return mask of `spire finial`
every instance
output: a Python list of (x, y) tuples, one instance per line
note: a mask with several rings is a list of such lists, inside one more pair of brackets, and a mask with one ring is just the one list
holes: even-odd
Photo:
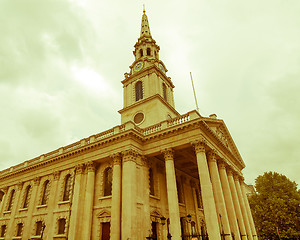
[(145, 15), (146, 10), (145, 12), (145, 4), (143, 4), (143, 12)]

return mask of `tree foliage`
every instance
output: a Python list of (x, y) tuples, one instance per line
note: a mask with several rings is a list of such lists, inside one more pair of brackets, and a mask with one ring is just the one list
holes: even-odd
[(258, 176), (255, 181), (256, 194), (252, 195), (249, 199), (249, 201), (256, 227), (258, 235), (262, 239), (300, 239), (300, 193), (297, 189), (297, 184), (293, 182), (283, 175), (275, 172), (265, 172), (262, 176)]

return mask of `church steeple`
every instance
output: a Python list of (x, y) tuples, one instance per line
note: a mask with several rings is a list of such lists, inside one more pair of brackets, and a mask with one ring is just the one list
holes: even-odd
[(141, 30), (140, 37), (144, 37), (143, 36), (147, 37), (151, 37), (151, 35), (148, 19), (147, 15), (145, 13), (145, 9), (144, 7), (142, 18), (141, 26)]
[(135, 59), (130, 68), (130, 72), (124, 74), (125, 78), (122, 82), (124, 91), (124, 96), (123, 109), (118, 112), (121, 113), (121, 120), (122, 124), (128, 121), (132, 121), (140, 127), (143, 128), (163, 121), (175, 117), (180, 114), (175, 110), (174, 105), (173, 90), (174, 86), (171, 80), (171, 78), (166, 75), (167, 70), (163, 62), (159, 58), (159, 52), (160, 48), (156, 43), (151, 34), (148, 19), (144, 9), (142, 17), (140, 37), (134, 46), (134, 50), (133, 52)]

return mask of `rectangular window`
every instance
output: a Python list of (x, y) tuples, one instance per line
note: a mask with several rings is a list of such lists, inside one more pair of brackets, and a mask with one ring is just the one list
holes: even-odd
[(17, 223), (17, 235), (15, 236), (22, 236), (23, 227), (23, 223), (19, 223), (18, 225)]
[(37, 223), (36, 221), (36, 236), (40, 236), (42, 233), (43, 225), (42, 221), (38, 221)]

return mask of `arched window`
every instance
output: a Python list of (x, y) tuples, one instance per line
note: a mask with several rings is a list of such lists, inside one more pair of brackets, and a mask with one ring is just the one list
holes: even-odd
[(64, 183), (63, 201), (69, 201), (70, 197), (71, 185), (71, 175), (69, 174), (67, 175), (66, 175)]
[(176, 181), (177, 185), (177, 189), (178, 199), (179, 203), (184, 203), (183, 199), (182, 188), (182, 187), (180, 182)]
[(143, 89), (142, 82), (140, 81), (138, 81), (135, 86), (136, 100), (137, 101), (141, 99), (143, 99)]
[(58, 234), (64, 234), (65, 233), (66, 219), (64, 218), (62, 218), (58, 220)]
[(151, 167), (149, 170), (149, 179), (150, 191), (150, 195), (154, 195), (153, 196), (155, 195), (154, 182), (153, 171)]
[(42, 234), (43, 226), (43, 222), (41, 221), (37, 221), (36, 224), (36, 230), (35, 234), (36, 236), (40, 236)]
[(48, 200), (49, 193), (49, 189), (50, 183), (49, 185), (49, 180), (47, 180), (44, 182), (43, 189), (41, 203), (41, 205), (46, 205)]
[(21, 207), (25, 208), (28, 208), (29, 202), (31, 191), (31, 185), (28, 185), (26, 188), (25, 192), (23, 206)]
[(0, 238), (1, 237), (5, 237), (6, 229), (6, 225), (2, 225), (1, 228)]
[(204, 208), (202, 206), (201, 195), (198, 190), (199, 189), (195, 189), (196, 195), (197, 207), (200, 208)]
[(15, 190), (13, 189), (10, 194), (9, 200), (7, 208), (7, 211), (11, 211), (13, 203), (14, 198)]
[(18, 223), (17, 225), (17, 229), (16, 236), (22, 236), (23, 228), (23, 223)]
[(140, 49), (140, 57), (143, 57), (143, 49)]
[(162, 84), (163, 90), (163, 97), (167, 102), (167, 89), (165, 84), (164, 83)]
[(151, 54), (151, 49), (149, 48), (147, 48), (147, 55), (150, 56)]
[(112, 195), (112, 170), (111, 168), (107, 168), (106, 170), (105, 168), (104, 175), (104, 196), (108, 196)]

